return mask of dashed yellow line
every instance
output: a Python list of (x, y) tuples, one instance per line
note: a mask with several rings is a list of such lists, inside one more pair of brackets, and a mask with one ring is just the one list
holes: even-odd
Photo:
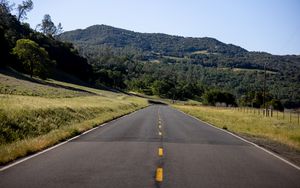
[(157, 168), (156, 173), (156, 181), (158, 182), (162, 182), (163, 180), (163, 168)]
[[(162, 182), (163, 180), (163, 169), (162, 167), (158, 167), (156, 170), (156, 175), (155, 180), (158, 182)], [(162, 136), (162, 124), (160, 114), (158, 109), (158, 129), (159, 127), (158, 134), (160, 136)], [(159, 157), (163, 157), (163, 149), (164, 148), (160, 147), (158, 149), (158, 155)]]
[(163, 155), (163, 148), (160, 147), (158, 150), (158, 154), (161, 158)]

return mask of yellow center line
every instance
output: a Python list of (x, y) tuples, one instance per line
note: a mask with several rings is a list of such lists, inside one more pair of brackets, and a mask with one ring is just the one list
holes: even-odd
[(160, 130), (158, 134), (160, 135), (158, 136), (162, 136), (162, 132)]
[(160, 130), (162, 127), (161, 125), (158, 126)]
[(158, 154), (161, 158), (163, 155), (163, 148), (160, 147), (158, 150)]
[(157, 168), (156, 173), (156, 181), (158, 182), (162, 182), (163, 180), (163, 168)]

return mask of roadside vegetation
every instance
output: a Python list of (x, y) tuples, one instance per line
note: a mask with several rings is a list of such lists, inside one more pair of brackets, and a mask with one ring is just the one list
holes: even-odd
[[(32, 82), (1, 74), (0, 75), (1, 82), (0, 87), (0, 164), (6, 163), (15, 159), (46, 148), (66, 139), (79, 134), (87, 130), (118, 117), (144, 107), (147, 106), (147, 100), (131, 96), (125, 94), (90, 88), (83, 86), (61, 82), (53, 80), (41, 80), (37, 78), (30, 78), (37, 82)], [(30, 91), (34, 91), (34, 95)]]
[(198, 106), (175, 104), (174, 107), (186, 113), (198, 118), (215, 126), (235, 133), (252, 141), (285, 157), (298, 164), (300, 164), (300, 126), (298, 122), (298, 114), (292, 114), (290, 119), (290, 114), (286, 113), (285, 115), (281, 112), (275, 112), (273, 117), (266, 117), (262, 115), (262, 110), (259, 114), (257, 108), (255, 113), (252, 109), (248, 111), (235, 108), (212, 107), (196, 105)]

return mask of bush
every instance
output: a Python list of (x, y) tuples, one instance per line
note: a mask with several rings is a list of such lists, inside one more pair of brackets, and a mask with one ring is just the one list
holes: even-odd
[(225, 106), (231, 105), (236, 106), (236, 100), (234, 95), (230, 93), (226, 92), (217, 91), (213, 90), (212, 90), (205, 92), (203, 96), (203, 104), (210, 105), (211, 105), (215, 106), (217, 102), (218, 103), (224, 103), (227, 105)]
[(272, 106), (274, 110), (284, 111), (284, 107), (280, 100), (274, 99), (272, 100), (266, 104), (267, 107)]

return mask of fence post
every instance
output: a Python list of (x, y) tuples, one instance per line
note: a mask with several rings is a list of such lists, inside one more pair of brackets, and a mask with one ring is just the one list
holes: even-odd
[(271, 117), (273, 117), (273, 109), (270, 109), (271, 113)]

